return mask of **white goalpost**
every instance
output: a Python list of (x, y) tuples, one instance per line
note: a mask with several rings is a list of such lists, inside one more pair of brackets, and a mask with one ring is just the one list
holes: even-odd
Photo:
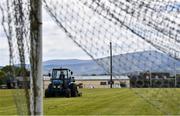
[(30, 53), (31, 71), (31, 80), (32, 78), (31, 85), (31, 92), (32, 102), (30, 103), (31, 105), (31, 115), (43, 115), (43, 83), (42, 66), (42, 0), (31, 0), (31, 15), (30, 22), (31, 20), (30, 33), (30, 43), (31, 41), (30, 48), (31, 48)]
[[(42, 65), (42, 0), (3, 0), (1, 1), (0, 2), (0, 10), (2, 18), (1, 19), (1, 24), (3, 28), (5, 34), (7, 38), (9, 44), (10, 64), (9, 64), (12, 68), (17, 67), (21, 68), (23, 70), (21, 76), (23, 81), (22, 85), (23, 84), (22, 88), (18, 88), (12, 93), (13, 95), (16, 106), (17, 112), (20, 115), (43, 115), (43, 88)], [(25, 74), (25, 69), (28, 68), (29, 66), (30, 72), (30, 77)], [(17, 76), (13, 70), (11, 75), (14, 80), (16, 80)], [(28, 85), (28, 84), (30, 80), (30, 91)]]

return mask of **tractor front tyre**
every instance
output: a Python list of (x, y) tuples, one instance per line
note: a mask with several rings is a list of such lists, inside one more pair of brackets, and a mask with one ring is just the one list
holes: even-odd
[(47, 89), (45, 91), (45, 96), (46, 98), (51, 97), (53, 97), (54, 96), (52, 92), (53, 86), (52, 88), (52, 84), (49, 84)]
[(48, 89), (46, 89), (45, 92), (45, 98), (51, 97), (50, 96), (50, 92), (49, 94)]
[(71, 90), (70, 89), (66, 89), (64, 90), (65, 96), (66, 97), (68, 98), (71, 97)]

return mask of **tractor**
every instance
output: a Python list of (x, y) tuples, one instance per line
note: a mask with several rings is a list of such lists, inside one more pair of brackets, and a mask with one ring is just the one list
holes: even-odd
[(53, 74), (49, 73), (49, 77), (51, 77), (51, 82), (48, 86), (48, 87), (45, 91), (45, 97), (77, 97), (82, 95), (83, 94), (79, 92), (73, 76), (73, 72), (71, 70), (64, 68), (59, 68), (55, 69), (52, 69), (52, 73)]

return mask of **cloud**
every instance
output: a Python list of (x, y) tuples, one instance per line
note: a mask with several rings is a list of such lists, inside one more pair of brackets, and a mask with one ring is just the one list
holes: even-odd
[[(82, 49), (77, 46), (72, 40), (68, 38), (62, 30), (55, 24), (53, 20), (52, 21), (50, 16), (48, 16), (48, 15), (44, 9), (43, 10), (43, 60), (60, 59), (90, 59), (90, 57), (86, 55), (86, 53), (82, 51)], [(5, 35), (2, 29), (1, 24), (0, 27), (0, 65), (7, 65), (9, 61), (9, 56), (8, 43)]]
[(0, 26), (0, 65), (4, 65), (8, 64), (9, 60), (8, 56), (9, 57), (8, 47), (8, 43), (5, 37), (2, 32), (2, 28)]
[(84, 53), (86, 52), (83, 52), (81, 48), (80, 48), (69, 38), (66, 35), (57, 25), (45, 11), (44, 10), (43, 17), (44, 17), (43, 20), (43, 58), (44, 60), (57, 59), (88, 59), (91, 58)]

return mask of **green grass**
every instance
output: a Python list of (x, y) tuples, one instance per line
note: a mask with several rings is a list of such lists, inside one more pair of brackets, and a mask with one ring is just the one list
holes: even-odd
[(0, 90), (0, 115), (8, 115), (6, 114), (10, 115), (17, 114), (16, 106), (12, 95), (12, 91), (10, 90)]
[[(180, 114), (179, 104), (180, 102), (180, 93), (180, 89), (132, 89), (134, 90), (126, 89), (82, 89), (83, 95), (82, 97), (74, 98), (45, 98), (44, 101), (44, 113), (48, 115), (121, 115), (141, 115), (139, 114), (146, 115), (151, 114), (151, 115), (174, 114)], [(0, 90), (0, 110), (0, 114), (16, 114), (15, 105), (13, 105), (13, 99), (12, 99), (10, 90)], [(135, 93), (135, 92), (139, 94), (135, 94)], [(139, 96), (144, 96), (142, 97)], [(6, 109), (11, 109), (9, 110)]]

